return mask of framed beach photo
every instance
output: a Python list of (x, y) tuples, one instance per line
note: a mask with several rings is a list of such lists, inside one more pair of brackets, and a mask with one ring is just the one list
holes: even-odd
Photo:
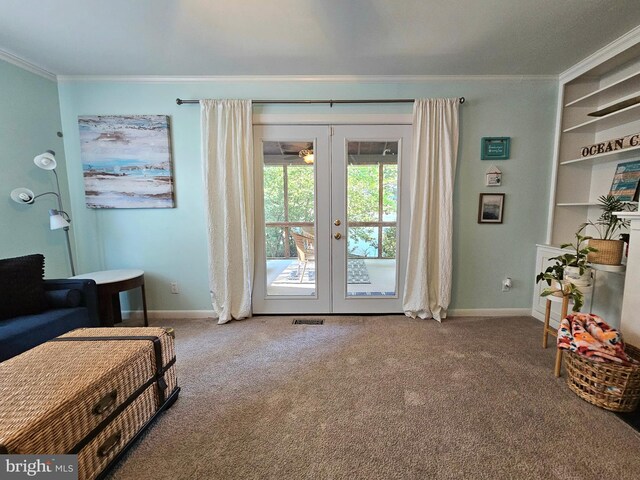
[(478, 216), (478, 223), (495, 223), (499, 224), (503, 222), (504, 200), (505, 194), (501, 193), (499, 194), (487, 193), (480, 193)]

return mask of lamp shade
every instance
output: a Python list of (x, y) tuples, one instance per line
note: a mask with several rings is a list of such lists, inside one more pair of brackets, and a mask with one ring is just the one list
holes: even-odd
[(10, 194), (11, 199), (16, 202), (22, 204), (29, 204), (33, 203), (35, 195), (33, 191), (23, 187), (21, 187), (13, 190)]
[(51, 151), (50, 149), (45, 152), (35, 157), (34, 160), (35, 165), (42, 169), (47, 170), (54, 170), (57, 165), (55, 158), (55, 152)]
[(60, 211), (53, 209), (49, 210), (50, 220), (50, 229), (53, 230), (59, 229), (70, 226), (70, 223), (62, 216)]

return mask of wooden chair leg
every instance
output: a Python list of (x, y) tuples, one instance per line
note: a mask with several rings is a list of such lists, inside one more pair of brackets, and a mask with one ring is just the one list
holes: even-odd
[(560, 348), (557, 348), (555, 364), (555, 368), (554, 371), (555, 377), (560, 377), (561, 375), (562, 352)]
[(547, 349), (548, 338), (548, 334), (550, 318), (551, 310), (551, 304), (552, 304), (551, 300), (547, 299), (546, 304), (545, 314), (545, 318), (543, 334), (543, 340), (542, 344), (543, 348)]
[(305, 261), (303, 266), (302, 275), (301, 273), (299, 283), (302, 283), (303, 279), (307, 266), (307, 262)]

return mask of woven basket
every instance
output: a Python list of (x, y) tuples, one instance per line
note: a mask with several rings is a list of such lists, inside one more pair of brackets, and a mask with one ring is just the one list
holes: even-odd
[(620, 265), (622, 259), (624, 244), (623, 240), (612, 240), (590, 239), (588, 245), (597, 249), (597, 252), (590, 252), (587, 257), (588, 261), (595, 264), (612, 265)]
[[(604, 363), (591, 360), (571, 351), (564, 351), (565, 366), (567, 373), (567, 383), (570, 389), (583, 399), (590, 403), (605, 409), (616, 412), (630, 412), (635, 410), (640, 400), (640, 365), (626, 366), (616, 363), (608, 362)], [(630, 345), (625, 345), (625, 352), (634, 359), (640, 360), (640, 350)]]

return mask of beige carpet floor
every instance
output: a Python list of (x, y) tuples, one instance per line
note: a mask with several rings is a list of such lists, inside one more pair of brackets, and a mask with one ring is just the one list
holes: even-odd
[(176, 328), (179, 381), (183, 389), (176, 404), (164, 413), (109, 476), (114, 479), (489, 479), (512, 478), (535, 479), (640, 479), (640, 435), (613, 415), (581, 400), (553, 375), (554, 349), (541, 349), (542, 323), (530, 317), (449, 319), (442, 324), (398, 316), (362, 317), (327, 317), (324, 326), (292, 326), (292, 317), (261, 317), (220, 326), (208, 320), (180, 320), (160, 322)]

